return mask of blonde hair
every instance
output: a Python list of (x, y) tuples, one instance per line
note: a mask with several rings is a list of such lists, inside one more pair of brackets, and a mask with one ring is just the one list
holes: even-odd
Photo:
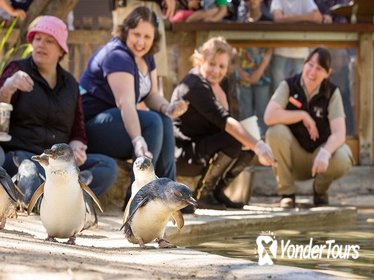
[(208, 59), (209, 60), (213, 58), (218, 54), (226, 53), (229, 55), (230, 61), (233, 55), (233, 50), (232, 48), (223, 37), (219, 36), (220, 37), (213, 37), (207, 40), (200, 48), (196, 49), (191, 57), (191, 61), (192, 61), (194, 67), (202, 65), (203, 61)]

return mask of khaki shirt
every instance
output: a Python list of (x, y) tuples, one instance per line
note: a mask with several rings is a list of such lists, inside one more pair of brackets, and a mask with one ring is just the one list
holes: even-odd
[[(329, 122), (339, 117), (345, 118), (345, 114), (343, 105), (342, 98), (339, 88), (336, 89), (331, 98), (328, 107), (328, 116)], [(284, 110), (288, 104), (289, 94), (289, 89), (288, 85), (286, 81), (282, 81), (276, 90), (271, 99), (273, 101), (280, 105)], [(301, 84), (304, 90), (304, 94), (307, 91), (301, 78)], [(311, 97), (317, 94), (319, 90), (319, 86), (312, 94)], [(307, 96), (308, 100), (311, 99)]]

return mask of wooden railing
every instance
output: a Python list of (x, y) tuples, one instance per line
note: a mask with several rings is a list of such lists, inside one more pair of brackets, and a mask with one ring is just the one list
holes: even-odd
[[(189, 59), (195, 48), (201, 45), (207, 38), (215, 36), (223, 36), (234, 46), (238, 47), (251, 46), (272, 47), (313, 47), (321, 45), (332, 48), (355, 48), (357, 52), (357, 73), (358, 85), (356, 95), (357, 136), (350, 138), (347, 142), (353, 150), (358, 165), (373, 165), (373, 159), (373, 50), (374, 24), (289, 24), (259, 23), (244, 24), (234, 23), (180, 23), (172, 26), (172, 30), (167, 32), (167, 43), (169, 47), (177, 46), (178, 54), (175, 64), (170, 58), (170, 77), (176, 75), (176, 80), (180, 80), (188, 71), (191, 66)], [(111, 35), (109, 30), (78, 30), (69, 32), (69, 54), (62, 63), (65, 68), (69, 69), (78, 80), (93, 52), (110, 39)], [(16, 29), (10, 40), (15, 40), (18, 34)]]

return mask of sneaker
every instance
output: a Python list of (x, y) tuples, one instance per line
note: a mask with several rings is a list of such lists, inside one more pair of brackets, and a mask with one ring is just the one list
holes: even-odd
[(295, 208), (295, 194), (290, 194), (292, 195), (282, 195), (280, 202), (280, 207), (283, 208), (288, 209)]

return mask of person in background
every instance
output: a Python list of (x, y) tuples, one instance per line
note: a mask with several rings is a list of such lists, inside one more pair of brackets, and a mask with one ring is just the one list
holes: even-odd
[[(68, 52), (67, 40), (68, 34), (67, 28), (63, 21), (53, 16), (40, 16), (31, 23), (27, 35), (27, 41), (34, 47), (31, 55), (24, 59), (14, 60), (7, 65), (0, 78), (0, 102), (10, 103), (13, 107), (10, 120), (9, 133), (12, 137), (9, 142), (1, 142), (6, 154), (4, 167), (11, 177), (18, 172), (15, 158), (20, 163), (36, 154), (41, 154), (46, 149), (50, 149), (52, 145), (59, 143), (68, 143), (72, 149), (77, 163), (81, 171), (88, 170), (93, 176), (92, 182), (89, 186), (98, 197), (113, 185), (117, 175), (117, 169), (116, 162), (109, 157), (99, 154), (86, 154), (87, 139), (84, 127), (82, 107), (78, 84), (72, 75), (66, 71), (60, 66), (59, 62)], [(38, 174), (44, 174), (44, 169), (37, 163)], [(40, 186), (32, 186), (33, 191)]]
[[(174, 155), (174, 149), (175, 143), (171, 118), (178, 116), (186, 111), (188, 104), (184, 101), (172, 105), (159, 93), (158, 89), (156, 65), (153, 56), (157, 51), (160, 38), (158, 27), (158, 20), (155, 14), (149, 8), (141, 6), (134, 9), (123, 22), (120, 35), (113, 38), (91, 57), (81, 79), (82, 94), (87, 134), (89, 141), (88, 151), (106, 154), (114, 158), (129, 159), (141, 156), (147, 156), (153, 159), (156, 174), (160, 177), (166, 177), (175, 180), (176, 174)], [(143, 101), (149, 110), (137, 110), (137, 104)]]
[(262, 14), (269, 18), (273, 19), (272, 13), (270, 11), (271, 4), (272, 0), (263, 0), (261, 3), (261, 10)]
[[(228, 101), (228, 93), (229, 87), (226, 77), (231, 60), (232, 48), (222, 37), (213, 37), (204, 43), (192, 56), (194, 67), (184, 78), (175, 89), (171, 100), (172, 104), (176, 104), (182, 100), (189, 101), (187, 112), (174, 120), (174, 128), (176, 139), (177, 175), (188, 176), (202, 175), (194, 192), (194, 196), (198, 201), (198, 207), (212, 209), (224, 210), (228, 207), (233, 208), (242, 208), (243, 204), (233, 202), (224, 194), (224, 190), (244, 168), (249, 165), (253, 157), (253, 151), (259, 156), (260, 162), (266, 165), (276, 164), (270, 149), (262, 140), (258, 141), (234, 118), (230, 114), (230, 105)], [(194, 209), (188, 209), (184, 211), (193, 213)]]
[[(345, 120), (347, 129), (347, 135), (354, 135), (355, 131), (354, 113), (353, 112), (351, 99), (350, 78), (350, 67), (352, 62), (355, 55), (355, 49), (331, 48), (329, 50), (332, 56), (332, 73), (330, 78), (332, 82), (338, 86), (341, 92), (343, 101), (344, 109), (346, 116)], [(337, 4), (344, 5), (348, 5), (351, 0), (314, 0), (319, 9), (323, 16), (323, 24), (338, 23), (349, 23), (346, 17), (336, 15), (331, 13), (330, 8)]]
[(171, 19), (170, 20), (171, 23), (183, 22), (187, 20), (194, 12), (198, 11), (201, 7), (201, 1), (199, 0), (188, 0), (184, 1), (178, 1), (177, 9), (175, 13)]
[(314, 206), (328, 205), (328, 189), (332, 182), (345, 174), (351, 169), (353, 162), (351, 151), (345, 143), (346, 131), (344, 109), (339, 88), (328, 80), (331, 73), (331, 55), (326, 48), (320, 47), (313, 50), (306, 58), (302, 73), (291, 77), (281, 82), (271, 99), (265, 111), (265, 122), (269, 127), (266, 134), (266, 141), (271, 147), (278, 164), (272, 168), (278, 184), (278, 192), (281, 196), (280, 206), (284, 208), (295, 208), (295, 180), (304, 180), (313, 179)]
[(322, 23), (348, 23), (348, 21), (346, 17), (341, 16), (333, 14), (332, 13), (330, 9), (332, 7), (339, 4), (340, 5), (347, 5), (352, 1), (350, 0), (314, 0), (318, 8), (322, 15), (323, 19), (322, 18)]
[[(240, 86), (239, 92), (240, 108), (240, 119), (243, 120), (254, 115), (258, 118), (261, 136), (264, 136), (267, 127), (263, 121), (263, 117), (265, 109), (270, 97), (270, 88), (271, 80), (270, 75), (265, 73), (266, 70), (270, 62), (272, 54), (272, 49), (256, 48), (240, 48), (239, 51), (240, 66), (238, 70), (238, 74)], [(272, 20), (263, 14), (262, 15), (261, 6), (262, 0), (248, 0), (248, 15), (247, 22), (267, 21)]]
[[(272, 0), (271, 7), (271, 11), (273, 15), (273, 22), (278, 23), (306, 22), (321, 23), (322, 21), (322, 16), (313, 0)], [(286, 78), (294, 75), (302, 71), (304, 58), (306, 57), (309, 51), (308, 48), (276, 48), (274, 51), (271, 63), (271, 68), (274, 88), (278, 87), (279, 83)]]
[(12, 17), (17, 17), (21, 20), (24, 20), (26, 17), (26, 13), (33, 0), (9, 0), (11, 1), (5, 0), (0, 0), (0, 18), (1, 18), (5, 20), (10, 21)]
[(208, 0), (206, 1), (201, 1), (200, 3), (201, 9), (199, 9), (193, 12), (185, 21), (188, 22), (197, 22), (201, 21), (208, 22), (218, 22), (222, 20), (227, 14), (227, 4), (228, 6), (227, 0)]

